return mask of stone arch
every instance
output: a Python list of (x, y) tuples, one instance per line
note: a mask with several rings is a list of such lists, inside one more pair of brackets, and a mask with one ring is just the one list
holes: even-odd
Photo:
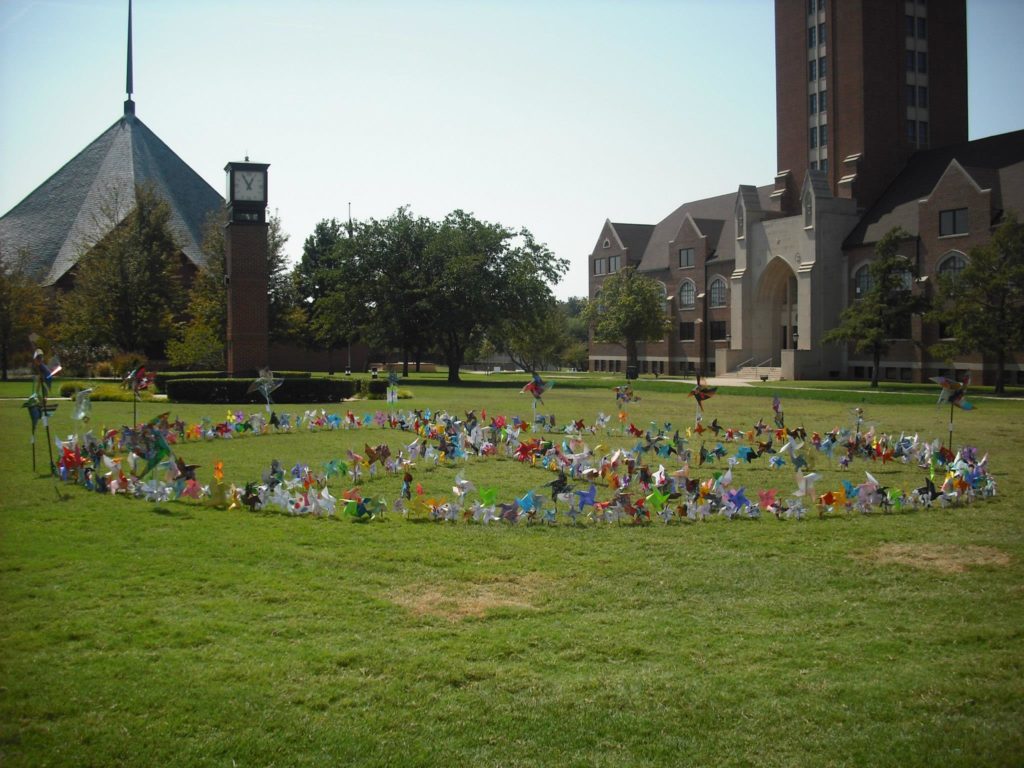
[(771, 358), (773, 365), (781, 365), (781, 350), (793, 349), (792, 335), (797, 325), (799, 306), (796, 272), (785, 258), (775, 257), (769, 260), (761, 274), (755, 291), (751, 346), (755, 365)]

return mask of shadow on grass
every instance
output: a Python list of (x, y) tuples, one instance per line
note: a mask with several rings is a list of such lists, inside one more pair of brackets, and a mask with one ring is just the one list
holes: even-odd
[(187, 510), (172, 509), (162, 506), (155, 506), (152, 511), (155, 514), (163, 516), (186, 520), (194, 519), (194, 516)]

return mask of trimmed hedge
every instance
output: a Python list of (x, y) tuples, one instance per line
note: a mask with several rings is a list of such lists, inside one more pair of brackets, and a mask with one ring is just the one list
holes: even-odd
[[(206, 379), (229, 378), (226, 372), (222, 371), (164, 371), (156, 373), (154, 382), (158, 392), (166, 392), (167, 381), (174, 379)], [(310, 379), (311, 373), (307, 371), (274, 371), (275, 378), (294, 379)], [(254, 380), (258, 374), (254, 372), (251, 377), (239, 379), (249, 381)]]
[[(203, 403), (261, 403), (266, 402), (260, 392), (246, 392), (253, 381), (246, 379), (208, 378), (201, 379), (187, 378), (170, 378), (166, 383), (168, 400), (172, 402)], [(294, 378), (289, 380), (271, 394), (272, 401), (279, 404), (336, 402), (352, 397), (360, 391), (361, 382), (357, 379)]]

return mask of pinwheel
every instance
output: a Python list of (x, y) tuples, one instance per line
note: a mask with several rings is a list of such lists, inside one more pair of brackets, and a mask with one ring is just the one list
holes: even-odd
[(75, 396), (75, 406), (72, 414), (72, 418), (83, 423), (87, 423), (90, 418), (92, 408), (91, 395), (93, 388), (86, 388), (78, 391)]
[(537, 373), (533, 373), (531, 381), (522, 388), (521, 393), (524, 392), (531, 394), (533, 398), (532, 406), (535, 412), (538, 403), (543, 404), (542, 396), (546, 392), (553, 386), (553, 382), (544, 382)]
[(693, 389), (687, 394), (695, 399), (698, 413), (703, 413), (703, 403), (715, 394), (717, 387), (713, 387), (701, 384), (699, 376), (697, 382)]
[(777, 428), (784, 428), (784, 413), (782, 408), (781, 401), (777, 394), (773, 396), (772, 405), (772, 409), (775, 415), (774, 418), (774, 422)]
[(577, 499), (577, 508), (580, 513), (582, 513), (586, 506), (594, 506), (596, 499), (596, 487), (592, 482), (587, 490), (578, 490), (574, 491)]

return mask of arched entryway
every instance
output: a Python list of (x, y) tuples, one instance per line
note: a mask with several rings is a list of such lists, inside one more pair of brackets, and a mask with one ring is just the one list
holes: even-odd
[(798, 321), (798, 294), (796, 273), (783, 257), (772, 257), (762, 272), (755, 294), (753, 318), (753, 333), (752, 344), (754, 363), (759, 365), (770, 360), (773, 366), (781, 365), (782, 351), (794, 349), (796, 345), (795, 337)]

